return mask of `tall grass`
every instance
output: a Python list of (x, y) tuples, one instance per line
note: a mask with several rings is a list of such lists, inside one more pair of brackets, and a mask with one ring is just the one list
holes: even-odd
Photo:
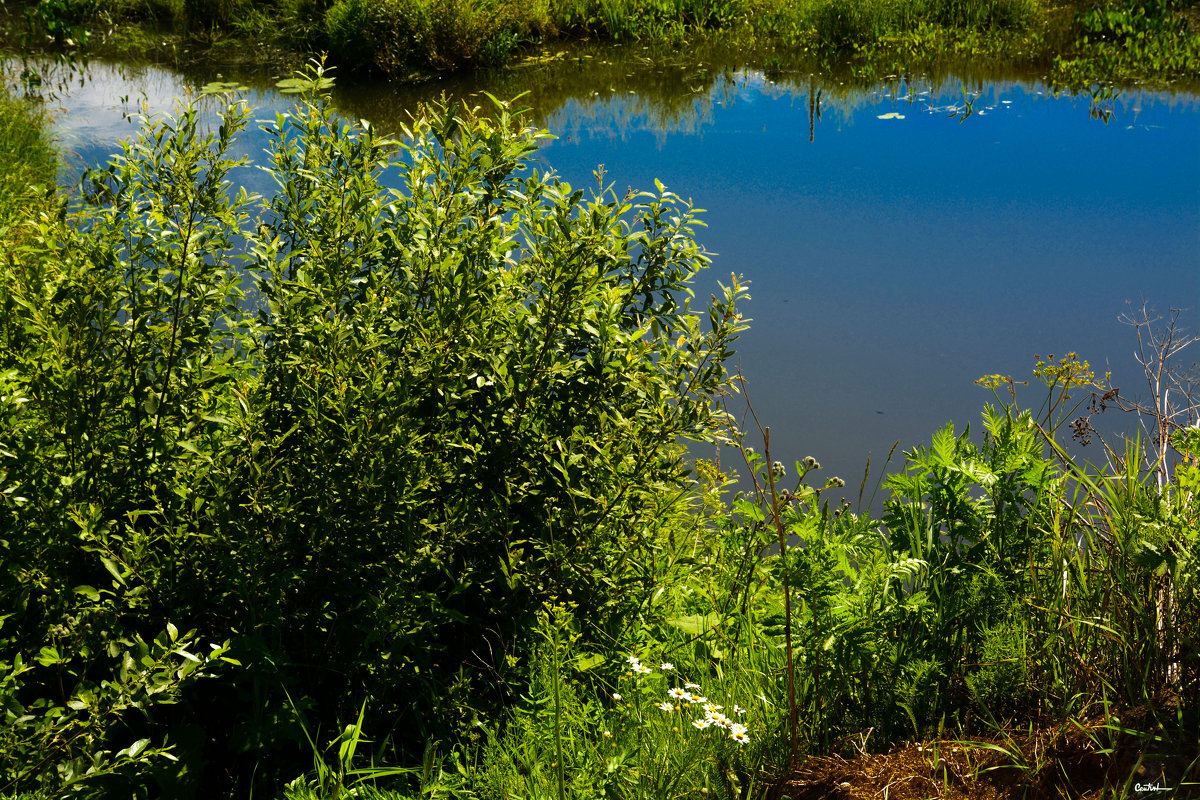
[(304, 50), (328, 50), (341, 67), (399, 76), (422, 71), (504, 64), (522, 51), (565, 38), (619, 42), (678, 43), (715, 33), (733, 42), (814, 49), (829, 54), (839, 54), (918, 31), (925, 45), (969, 38), (983, 46), (993, 33), (1034, 33), (1044, 20), (1045, 8), (1038, 0), (860, 0), (529, 0), (278, 0), (264, 4), (244, 0), (98, 0), (90, 4), (57, 0), (40, 4), (30, 19), (44, 32), (60, 40), (82, 40), (92, 31), (91, 43), (100, 47), (107, 36), (117, 48), (129, 23), (175, 27), (194, 40), (216, 44), (229, 37), (271, 41)]
[(341, 68), (402, 78), (420, 77), (432, 71), (504, 65), (521, 54), (568, 38), (678, 46), (710, 38), (741, 50), (758, 52), (771, 63), (826, 67), (850, 62), (868, 74), (927, 67), (949, 59), (980, 58), (1050, 67), (1053, 81), (1076, 89), (1113, 79), (1193, 80), (1200, 60), (1200, 34), (1189, 24), (1187, 4), (1139, 0), (1058, 4), (1042, 0), (611, 0), (274, 0), (262, 3), (249, 0), (45, 0), (29, 7), (24, 45), (46, 41), (124, 54), (142, 49), (169, 59), (201, 47), (226, 48), (251, 40), (264, 55), (290, 49), (305, 53), (328, 52)]
[[(1185, 794), (1200, 785), (1200, 638), (1200, 506), (1200, 428), (1177, 427), (1169, 482), (1160, 489), (1136, 439), (1106, 449), (1107, 464), (1089, 467), (1070, 457), (1057, 434), (1096, 384), (1089, 368), (1073, 356), (1037, 364), (1048, 398), (1037, 413), (1018, 407), (1016, 393), (983, 411), (981, 438), (947, 427), (905, 456), (905, 467), (884, 481), (890, 495), (883, 521), (821, 499), (840, 479), (811, 480), (821, 467), (810, 458), (787, 468), (748, 447), (741, 450), (756, 488), (747, 495), (723, 495), (728, 477), (715, 462), (700, 463), (701, 486), (691, 536), (676, 536), (655, 574), (659, 590), (641, 625), (602, 653), (578, 645), (588, 621), (565, 614), (542, 616), (529, 690), (504, 718), (480, 723), (476, 744), (463, 743), (455, 765), (407, 791), (466, 797), (762, 797), (799, 757), (887, 748), (899, 740), (947, 738), (970, 751), (976, 777), (1001, 769), (1018, 792), (1077, 791), (1103, 784), (1120, 796), (1128, 760), (1166, 758), (1169, 783)], [(726, 709), (744, 710), (749, 742), (743, 744), (692, 725), (702, 707), (684, 692), (694, 691)], [(1080, 777), (1054, 760), (1053, 753), (1083, 746), (1106, 773)], [(993, 375), (985, 384), (1013, 390), (1015, 382)]]
[[(354, 66), (369, 66), (387, 72), (421, 67), (503, 62), (519, 47), (564, 35), (622, 42), (635, 40), (676, 42), (717, 30), (739, 40), (761, 39), (811, 47), (830, 53), (846, 51), (924, 27), (932, 38), (934, 30), (983, 32), (1030, 31), (1040, 23), (1043, 11), (1035, 0), (990, 0), (978, 4), (953, 0), (802, 0), (796, 3), (779, 0), (545, 0), (520, 5), (497, 0), (485, 2), (446, 2), (442, 0), (336, 0), (324, 18), (332, 52)], [(404, 42), (403, 47), (391, 47), (390, 42)]]

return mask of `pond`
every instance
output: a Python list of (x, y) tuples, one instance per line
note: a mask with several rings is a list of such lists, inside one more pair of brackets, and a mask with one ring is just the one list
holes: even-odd
[[(1097, 108), (1092, 99), (1055, 95), (1034, 76), (890, 76), (873, 87), (819, 75), (766, 73), (694, 57), (655, 58), (635, 50), (580, 49), (506, 73), (403, 88), (382, 84), (338, 88), (334, 102), (343, 113), (392, 129), (414, 103), (443, 91), (457, 96), (484, 89), (506, 98), (526, 90), (533, 120), (559, 135), (540, 153), (543, 161), (576, 186), (594, 186), (593, 170), (602, 163), (614, 187), (652, 188), (655, 178), (705, 211), (701, 240), (717, 256), (697, 287), (700, 298), (733, 272), (750, 280), (752, 300), (743, 311), (754, 320), (735, 357), (758, 417), (771, 428), (773, 456), (788, 463), (811, 454), (857, 491), (869, 454), (874, 478), (895, 441), (900, 444), (892, 463), (947, 422), (974, 427), (991, 394), (973, 383), (988, 372), (1030, 381), (1034, 356), (1075, 352), (1129, 396), (1146, 395), (1146, 381), (1133, 356), (1135, 334), (1117, 318), (1144, 300), (1161, 312), (1182, 306), (1182, 324), (1195, 330), (1200, 302), (1200, 99), (1195, 94), (1126, 90)], [(81, 86), (60, 98), (59, 136), (80, 164), (100, 162), (132, 128), (125, 116), (143, 100), (151, 110), (167, 108), (175, 96), (216, 76), (92, 63)], [(287, 107), (291, 99), (270, 90), (272, 76), (242, 76), (260, 118)], [(1110, 412), (1096, 427), (1109, 431), (1130, 429), (1133, 419)], [(1036, 407), (1044, 397), (1031, 390), (1022, 399)], [(1104, 458), (1094, 445), (1081, 454), (1093, 460)]]

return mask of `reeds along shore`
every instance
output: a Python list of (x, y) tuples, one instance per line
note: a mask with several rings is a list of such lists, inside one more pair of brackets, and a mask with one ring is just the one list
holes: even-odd
[[(42, 0), (22, 15), (10, 15), (8, 39), (36, 43), (52, 40), (88, 50), (173, 58), (184, 48), (194, 58), (208, 46), (218, 53), (251, 45), (265, 58), (279, 59), (285, 50), (307, 56), (326, 52), (340, 69), (404, 79), (444, 70), (500, 65), (556, 42), (582, 40), (682, 46), (701, 38), (715, 39), (778, 64), (858, 63), (916, 68), (962, 58), (982, 58), (1052, 69), (1057, 81), (1074, 87), (1113, 79), (1193, 79), (1200, 66), (1200, 17), (1192, 0), (1118, 0), (1099, 4), (1075, 0), (1062, 5), (1039, 0), (685, 0), (283, 0), (266, 3), (249, 0)], [(181, 38), (173, 43), (163, 37), (172, 29)]]

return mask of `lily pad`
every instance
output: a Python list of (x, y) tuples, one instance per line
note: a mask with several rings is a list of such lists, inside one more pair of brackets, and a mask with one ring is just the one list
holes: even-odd
[(230, 92), (240, 92), (249, 91), (249, 87), (237, 82), (227, 81), (215, 81), (205, 84), (200, 90), (200, 95), (205, 95), (222, 94)]

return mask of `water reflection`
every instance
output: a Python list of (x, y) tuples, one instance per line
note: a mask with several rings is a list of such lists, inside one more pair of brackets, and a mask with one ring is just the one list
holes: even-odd
[[(1200, 101), (1195, 94), (1128, 90), (1110, 99), (1099, 122), (1091, 99), (1060, 96), (1026, 76), (891, 76), (869, 87), (848, 77), (742, 69), (702, 52), (664, 60), (636, 50), (581, 49), (509, 73), (450, 79), (420, 87), (342, 86), (333, 95), (340, 112), (394, 131), (419, 101), (442, 94), (482, 101), (481, 90), (504, 98), (523, 92), (533, 120), (560, 135), (540, 153), (544, 163), (578, 186), (590, 186), (599, 163), (616, 189), (652, 187), (655, 178), (707, 210), (702, 240), (718, 256), (696, 292), (702, 298), (731, 271), (750, 278), (753, 299), (746, 311), (755, 321), (736, 356), (760, 419), (771, 426), (773, 456), (785, 462), (812, 454), (856, 492), (869, 453), (877, 469), (895, 440), (905, 449), (923, 442), (948, 420), (977, 427), (978, 411), (991, 396), (973, 384), (985, 372), (1029, 378), (1034, 354), (1077, 352), (1133, 396), (1144, 382), (1132, 355), (1133, 334), (1117, 322), (1127, 300), (1187, 308), (1182, 323), (1196, 329), (1200, 302)], [(218, 76), (93, 64), (85, 90), (61, 99), (60, 135), (82, 164), (102, 161), (131, 126), (126, 115), (144, 101), (151, 110), (168, 108), (173, 97)], [(245, 96), (263, 118), (288, 107), (291, 100), (271, 91), (272, 75), (223, 75), (253, 87)], [(251, 134), (242, 144), (245, 154), (258, 154), (266, 142)], [(1108, 431), (1131, 426), (1131, 420), (1109, 417), (1096, 426)], [(264, 174), (245, 172), (253, 190), (268, 191)]]

